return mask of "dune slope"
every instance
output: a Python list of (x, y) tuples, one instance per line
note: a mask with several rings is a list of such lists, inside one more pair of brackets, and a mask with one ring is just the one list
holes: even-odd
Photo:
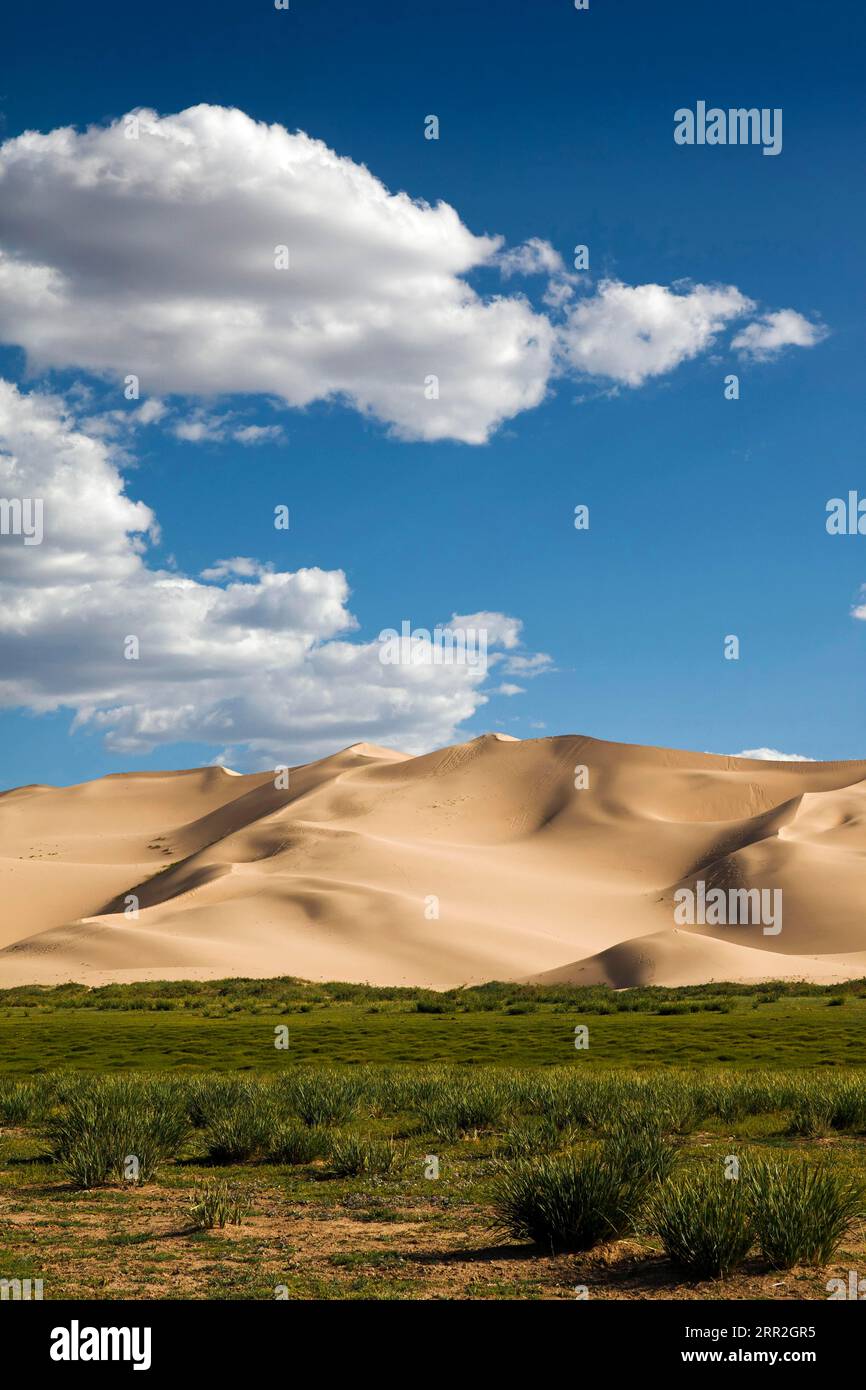
[[(215, 767), (184, 772), (121, 774), (71, 788), (25, 787), (0, 796), (0, 984), (280, 975), (445, 987), (497, 978), (633, 985), (791, 977), (828, 981), (866, 974), (866, 762), (771, 763), (565, 737), (520, 741), (487, 735), (417, 758), (363, 743), (291, 771), (286, 789), (269, 773), (239, 776)], [(705, 892), (762, 889), (778, 896), (780, 931), (757, 922), (678, 921), (675, 893), (702, 884)]]

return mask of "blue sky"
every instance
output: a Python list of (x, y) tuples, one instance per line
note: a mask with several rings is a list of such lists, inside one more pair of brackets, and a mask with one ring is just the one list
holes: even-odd
[[(110, 437), (98, 421), (119, 408), (123, 362), (91, 364), (84, 298), (70, 343), (47, 351), (51, 310), (0, 314), (0, 374), (23, 390), (63, 398), (83, 429), (106, 441), (127, 494), (159, 520), (145, 551), (148, 569), (195, 577), (224, 557), (254, 557), (266, 571), (343, 571), (356, 644), (405, 619), (428, 629), (456, 614), (497, 613), (520, 620), (519, 645), (503, 645), (487, 686), (456, 699), (453, 738), (498, 728), (521, 737), (565, 733), (729, 753), (766, 747), (816, 758), (864, 757), (863, 673), (866, 626), (853, 615), (866, 579), (866, 538), (827, 536), (826, 501), (863, 491), (862, 104), (863, 17), (853, 8), (784, 4), (603, 3), (578, 14), (568, 2), (323, 5), (294, 0), (287, 14), (262, 5), (72, 7), (51, 1), (8, 19), (0, 91), (1, 137), (112, 122), (142, 106), (164, 118), (204, 102), (312, 136), (398, 194), (450, 205), (469, 234), (503, 238), (501, 254), (537, 238), (561, 255), (567, 275), (575, 243), (590, 246), (590, 273), (573, 292), (575, 305), (599, 295), (601, 286), (734, 287), (755, 306), (725, 321), (696, 352), (634, 385), (597, 370), (550, 373), (543, 403), (509, 412), (482, 443), (427, 438), (323, 394), (300, 409), (275, 399), (274, 381), (234, 396), (198, 365), (151, 395), (170, 404), (165, 418)], [(356, 737), (420, 747), (450, 733), (448, 711), (404, 710), (389, 728), (389, 703), (362, 697), (323, 726), (287, 698), (305, 671), (291, 660), (280, 678), (281, 619), (265, 624), (269, 676), (258, 699), (221, 670), (185, 720), (148, 722), (141, 710), (183, 705), (192, 686), (181, 664), (141, 682), (141, 708), (118, 722), (105, 712), (131, 703), (110, 686), (85, 691), (73, 668), (88, 665), (99, 617), (61, 655), (50, 615), (22, 641), (10, 642), (0, 674), (1, 785), (71, 782), (125, 768), (182, 767), (222, 757), (243, 768), (317, 755)], [(758, 147), (678, 147), (673, 140), (673, 112), (705, 98), (711, 105), (782, 108), (783, 153), (768, 159)], [(63, 269), (67, 186), (60, 160), (48, 152), (44, 176), (25, 167), (11, 193), (42, 177), (53, 234), (12, 216), (0, 239), (20, 267), (28, 235), (39, 245), (30, 262)], [(554, 323), (542, 275), (507, 274), (485, 262), (459, 277), (485, 301), (501, 295)], [(788, 308), (815, 327), (815, 343), (754, 356), (731, 347), (738, 330)], [(108, 308), (124, 301), (137, 263), (127, 245), (105, 269)], [(279, 438), (244, 448), (232, 432), (247, 425), (280, 430)], [(178, 439), (178, 424), (219, 420), (213, 441)], [(547, 655), (532, 678), (521, 678), (514, 656)], [(291, 507), (291, 531), (275, 533), (271, 518), (276, 503)], [(723, 660), (723, 637), (740, 636), (740, 661)], [(574, 531), (575, 504), (590, 506), (590, 530)], [(739, 374), (740, 400), (723, 399), (726, 373)], [(440, 139), (423, 139), (427, 114), (439, 116)], [(273, 719), (264, 705), (286, 692), (287, 708)], [(201, 220), (204, 276), (210, 226)], [(67, 680), (43, 674), (62, 660)]]

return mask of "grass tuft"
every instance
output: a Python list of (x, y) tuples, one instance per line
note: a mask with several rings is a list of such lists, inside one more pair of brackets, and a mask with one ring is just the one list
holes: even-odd
[(785, 1269), (800, 1264), (822, 1267), (831, 1260), (854, 1220), (866, 1213), (866, 1194), (861, 1183), (827, 1165), (819, 1166), (799, 1157), (786, 1156), (760, 1162), (749, 1169), (746, 1179), (753, 1222), (762, 1254), (774, 1268)]
[(652, 1196), (647, 1209), (647, 1225), (658, 1235), (668, 1258), (695, 1278), (714, 1278), (726, 1276), (744, 1261), (754, 1241), (748, 1202), (740, 1181), (727, 1179), (721, 1167), (708, 1167), (678, 1175), (660, 1187)]
[(249, 1194), (245, 1193), (225, 1182), (215, 1181), (205, 1183), (202, 1188), (196, 1190), (188, 1209), (193, 1225), (198, 1229), (222, 1228), (228, 1225), (241, 1225), (251, 1209), (251, 1200)]

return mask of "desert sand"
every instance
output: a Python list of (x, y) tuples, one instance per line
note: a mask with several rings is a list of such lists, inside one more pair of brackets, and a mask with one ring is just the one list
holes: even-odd
[[(521, 741), (494, 734), (417, 757), (363, 743), (291, 771), (288, 789), (278, 789), (272, 772), (238, 775), (219, 767), (176, 772), (119, 774), (69, 788), (30, 786), (0, 795), (0, 984), (292, 976), (443, 988), (495, 979), (636, 985), (798, 978), (827, 982), (866, 975), (866, 762), (764, 762), (566, 736)], [(780, 889), (785, 907), (781, 932), (767, 936), (759, 924), (676, 926), (674, 893), (701, 880), (709, 886)], [(575, 789), (575, 768), (586, 767), (590, 785)]]

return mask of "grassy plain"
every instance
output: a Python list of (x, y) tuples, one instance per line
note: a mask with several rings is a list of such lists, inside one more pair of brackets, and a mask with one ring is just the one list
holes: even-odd
[[(274, 980), (0, 991), (0, 1278), (42, 1278), (46, 1298), (347, 1299), (574, 1299), (583, 1290), (597, 1298), (828, 1298), (827, 1281), (865, 1267), (864, 1223), (855, 1218), (826, 1264), (772, 1268), (757, 1245), (727, 1278), (689, 1276), (665, 1254), (658, 1232), (644, 1216), (624, 1236), (584, 1251), (551, 1248), (510, 1234), (497, 1217), (497, 1196), (509, 1164), (548, 1153), (579, 1155), (623, 1125), (650, 1125), (673, 1150), (677, 1174), (719, 1173), (732, 1153), (746, 1166), (784, 1154), (866, 1184), (866, 981), (828, 989), (810, 986), (708, 986), (621, 992), (498, 985), (444, 994)], [(141, 1184), (115, 1174), (86, 1188), (57, 1136), (75, 1107), (125, 1079), (142, 1097), (183, 1111), (183, 1126)], [(195, 1218), (196, 1199), (222, 1185), (240, 1199), (241, 1223), (202, 1229)], [(575, 1049), (575, 1026), (588, 1028), (588, 1048)], [(288, 1028), (288, 1048), (275, 1047), (281, 1028)]]

